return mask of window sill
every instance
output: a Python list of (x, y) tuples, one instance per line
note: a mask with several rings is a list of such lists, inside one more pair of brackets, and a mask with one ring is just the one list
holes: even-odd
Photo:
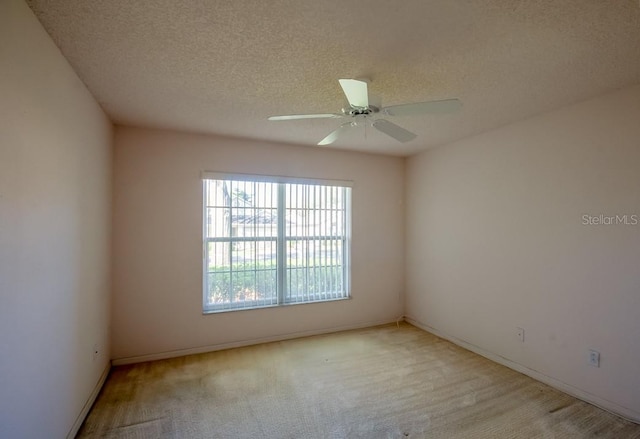
[(271, 308), (278, 308), (294, 306), (301, 305), (308, 305), (340, 301), (349, 300), (353, 299), (350, 295), (348, 297), (332, 299), (319, 300), (306, 302), (292, 302), (280, 304), (269, 305), (238, 308), (214, 309), (206, 309), (202, 311), (203, 316), (204, 315), (225, 313), (229, 312), (246, 311), (261, 310)]

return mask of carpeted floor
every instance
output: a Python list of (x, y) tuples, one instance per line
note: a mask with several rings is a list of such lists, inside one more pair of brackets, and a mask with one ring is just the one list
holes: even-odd
[(640, 426), (583, 402), (405, 323), (292, 340), (114, 368), (78, 435), (82, 438), (461, 438), (640, 438)]

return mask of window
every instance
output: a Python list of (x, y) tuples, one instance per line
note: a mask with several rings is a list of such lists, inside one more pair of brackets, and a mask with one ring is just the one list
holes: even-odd
[(204, 285), (203, 312), (212, 312), (342, 299), (348, 298), (350, 293), (349, 276), (350, 212), (351, 189), (349, 182), (205, 173), (203, 182), (204, 190)]

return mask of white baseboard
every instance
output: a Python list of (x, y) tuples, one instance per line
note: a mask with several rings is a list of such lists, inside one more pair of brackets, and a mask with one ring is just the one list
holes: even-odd
[(233, 342), (224, 343), (157, 353), (113, 359), (111, 365), (116, 366), (179, 357), (188, 355), (204, 353), (271, 342), (310, 336), (363, 328), (388, 324), (395, 323), (400, 320), (395, 318), (386, 320), (362, 323), (351, 325), (290, 333)]
[(112, 365), (108, 362), (107, 365), (103, 371), (92, 392), (86, 402), (68, 434), (67, 433), (66, 439), (73, 439), (77, 434), (84, 421), (95, 401), (107, 378)]
[(404, 316), (405, 321), (425, 331), (447, 340), (457, 345), (475, 353), (546, 384), (554, 388), (577, 398), (635, 423), (640, 423), (640, 413), (588, 392), (549, 376), (516, 362), (489, 351), (487, 351), (477, 346), (422, 323), (410, 317)]

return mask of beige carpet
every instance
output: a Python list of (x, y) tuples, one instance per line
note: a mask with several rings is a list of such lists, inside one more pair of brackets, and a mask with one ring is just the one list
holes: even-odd
[(407, 324), (400, 324), (298, 339), (166, 360), (114, 368), (77, 437), (85, 438), (480, 438), (640, 438), (640, 426), (617, 417)]

